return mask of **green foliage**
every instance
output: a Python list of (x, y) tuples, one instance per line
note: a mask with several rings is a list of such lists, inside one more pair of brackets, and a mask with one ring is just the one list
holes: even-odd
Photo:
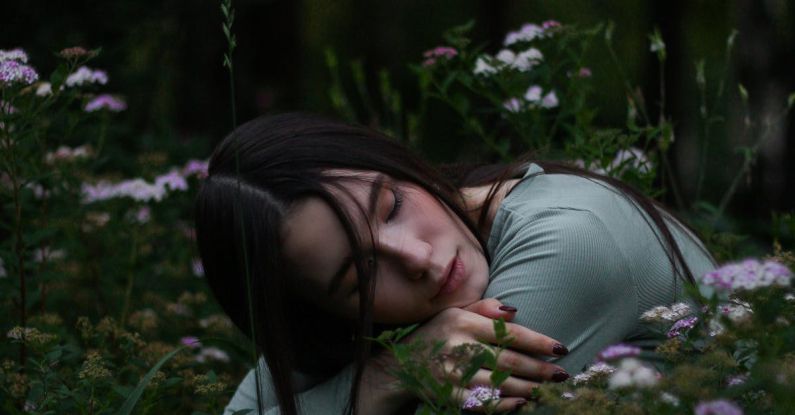
[[(190, 172), (180, 165), (169, 169), (170, 158), (162, 151), (141, 152), (131, 159), (125, 141), (114, 127), (114, 109), (107, 105), (93, 111), (103, 83), (85, 78), (77, 83), (79, 68), (88, 65), (99, 52), (70, 47), (58, 54), (58, 65), (45, 84), (0, 84), (3, 109), (0, 113), (0, 199), (2, 203), (0, 245), (0, 329), (7, 341), (0, 343), (0, 413), (30, 413), (153, 413), (190, 411), (219, 413), (232, 393), (233, 380), (241, 376), (247, 351), (224, 344), (224, 350), (204, 344), (180, 346), (182, 336), (220, 336), (241, 339), (215, 304), (208, 301), (209, 294), (204, 284), (196, 284), (192, 229), (186, 221), (203, 163), (192, 159)], [(111, 182), (129, 186), (119, 194), (102, 196), (95, 191), (112, 189)], [(131, 173), (141, 175), (136, 180), (120, 180)]]

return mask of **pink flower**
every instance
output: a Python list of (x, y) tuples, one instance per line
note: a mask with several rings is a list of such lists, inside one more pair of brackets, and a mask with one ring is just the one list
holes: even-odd
[(198, 160), (189, 160), (183, 168), (182, 171), (182, 175), (186, 177), (193, 175), (195, 175), (200, 178), (204, 178), (207, 177), (208, 165), (208, 161)]
[(480, 407), (489, 402), (498, 400), (500, 397), (500, 389), (483, 386), (476, 386), (471, 391), (462, 406), (463, 409), (471, 409)]
[(156, 177), (155, 181), (155, 185), (161, 187), (167, 187), (171, 190), (182, 190), (184, 191), (188, 189), (188, 184), (184, 177), (175, 169), (163, 175)]
[(29, 85), (37, 81), (39, 77), (38, 73), (31, 67), (15, 60), (6, 60), (4, 61), (0, 61), (0, 83), (7, 85), (18, 83)]
[(590, 68), (586, 67), (581, 67), (578, 72), (578, 76), (581, 78), (588, 78), (592, 76), (592, 73)]
[(547, 20), (542, 23), (542, 27), (545, 31), (555, 29), (561, 27), (561, 23), (555, 20)]
[(457, 50), (451, 47), (443, 46), (439, 46), (435, 48), (424, 52), (423, 56), (425, 59), (422, 66), (430, 66), (435, 64), (439, 58), (450, 59), (458, 55)]
[(180, 339), (180, 343), (183, 345), (187, 346), (190, 348), (198, 348), (202, 345), (200, 341), (197, 337), (193, 336), (185, 336)]
[(605, 361), (612, 360), (620, 358), (636, 356), (640, 355), (641, 351), (639, 347), (619, 343), (608, 347), (598, 354), (597, 357), (600, 360)]
[(717, 400), (702, 402), (697, 405), (694, 410), (694, 415), (743, 415), (743, 410), (733, 402), (728, 400), (720, 399)]
[(667, 335), (668, 338), (673, 338), (682, 335), (686, 333), (695, 326), (698, 321), (698, 317), (692, 316), (677, 321), (671, 328), (668, 332)]
[(87, 103), (83, 109), (87, 112), (92, 112), (105, 109), (114, 112), (119, 112), (127, 109), (127, 105), (124, 101), (109, 94), (103, 94), (96, 97)]

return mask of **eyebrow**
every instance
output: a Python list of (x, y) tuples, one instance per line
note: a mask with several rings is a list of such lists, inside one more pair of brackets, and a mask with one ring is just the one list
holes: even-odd
[[(368, 217), (373, 217), (376, 210), (378, 198), (384, 185), (385, 180), (385, 176), (383, 173), (379, 173), (375, 178), (371, 184), (368, 199), (367, 211)], [(327, 289), (327, 295), (331, 295), (338, 290), (341, 284), (342, 280), (346, 274), (349, 267), (353, 264), (353, 260), (352, 256), (347, 256), (341, 265), (332, 277)]]

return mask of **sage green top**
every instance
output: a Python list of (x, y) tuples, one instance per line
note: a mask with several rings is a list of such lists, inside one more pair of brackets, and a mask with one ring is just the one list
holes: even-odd
[[(572, 374), (581, 372), (604, 347), (621, 342), (647, 347), (656, 345), (652, 335), (639, 320), (641, 313), (655, 306), (681, 301), (683, 283), (675, 278), (668, 258), (660, 242), (662, 237), (649, 226), (653, 223), (635, 204), (604, 183), (573, 175), (547, 174), (537, 164), (530, 164), (523, 181), (516, 185), (502, 202), (495, 216), (487, 247), (492, 257), (489, 272), (491, 278), (483, 298), (495, 298), (518, 309), (513, 322), (554, 338), (569, 348), (570, 354), (554, 361)], [(331, 379), (313, 379), (297, 374), (294, 380), (303, 414), (341, 414), (347, 402), (353, 370), (351, 365)], [(689, 233), (678, 226), (669, 226), (694, 276), (700, 276), (714, 268), (711, 258)], [(243, 380), (226, 409), (225, 415), (246, 408), (256, 408), (256, 390), (253, 369)], [(262, 381), (263, 397), (267, 415), (279, 414), (272, 385)], [(261, 359), (264, 380), (268, 380), (267, 369)]]

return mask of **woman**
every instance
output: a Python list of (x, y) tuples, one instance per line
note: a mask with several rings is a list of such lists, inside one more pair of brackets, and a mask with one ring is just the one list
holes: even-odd
[[(304, 114), (289, 114), (256, 119), (239, 127), (215, 149), (196, 204), (197, 239), (207, 278), (216, 297), (238, 327), (252, 337), (265, 362), (245, 378), (226, 411), (257, 407), (264, 413), (392, 413), (413, 400), (388, 374), (392, 363), (384, 353), (372, 353), (367, 338), (392, 325), (423, 323), (411, 337), (446, 341), (448, 346), (480, 340), (493, 341), (491, 318), (505, 317), (516, 340), (497, 364), (513, 371), (502, 387), (501, 411), (523, 405), (537, 381), (565, 381), (569, 372), (581, 370), (605, 346), (622, 341), (651, 347), (651, 335), (638, 323), (639, 314), (655, 305), (671, 303), (681, 296), (682, 286), (713, 267), (712, 261), (691, 233), (653, 202), (618, 181), (559, 164), (519, 162), (501, 168), (487, 167), (470, 171), (456, 186), (394, 140), (371, 130)], [(488, 370), (477, 373), (472, 384), (488, 383)]]

